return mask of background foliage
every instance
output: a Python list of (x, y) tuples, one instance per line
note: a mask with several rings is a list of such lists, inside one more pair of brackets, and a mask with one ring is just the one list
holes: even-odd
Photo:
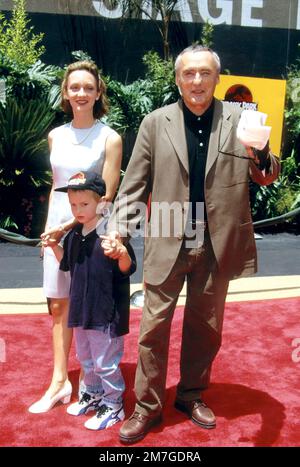
[(25, 69), (36, 62), (45, 51), (45, 47), (40, 45), (43, 38), (43, 33), (35, 34), (33, 31), (33, 27), (29, 26), (30, 21), (27, 17), (25, 6), (25, 0), (13, 0), (14, 5), (10, 21), (5, 20), (4, 15), (0, 13), (0, 49), (3, 55), (19, 65), (19, 67)]
[(8, 229), (31, 236), (39, 234), (43, 228), (49, 188), (51, 181), (48, 159), (47, 138), (47, 132), (56, 119), (56, 111), (54, 107), (56, 102), (55, 83), (59, 82), (62, 70), (42, 63), (40, 57), (44, 51), (44, 47), (40, 45), (43, 35), (34, 33), (26, 14), (24, 0), (14, 0), (14, 7), (11, 18), (7, 20), (0, 14), (0, 163), (0, 227)]
[[(25, 0), (14, 0), (14, 9), (10, 20), (6, 20), (0, 12), (0, 226), (33, 237), (39, 235), (43, 229), (46, 218), (48, 196), (51, 184), (51, 176), (47, 143), (47, 134), (52, 127), (64, 123), (66, 117), (60, 109), (60, 84), (65, 68), (45, 64), (41, 58), (45, 48), (41, 45), (43, 34), (35, 34), (26, 15)], [(172, 58), (162, 59), (157, 52), (150, 51), (143, 56), (145, 71), (143, 77), (131, 83), (122, 83), (105, 76), (110, 102), (110, 111), (104, 120), (123, 136), (124, 148), (122, 170), (126, 170), (139, 126), (145, 115), (159, 107), (177, 101), (178, 95), (174, 73), (174, 62)], [(259, 220), (284, 214), (300, 205), (300, 166), (299, 162), (300, 142), (300, 59), (288, 72), (284, 142), (282, 150), (282, 172), (278, 180), (268, 187), (261, 187), (252, 183), (250, 191), (252, 211), (254, 220)], [(202, 35), (199, 42), (207, 46), (213, 47), (213, 26), (208, 23), (203, 25)], [(284, 228), (299, 231), (300, 215), (285, 224)], [(74, 60), (91, 59), (84, 51), (73, 51)], [(156, 2), (159, 5), (167, 2)], [(174, 2), (169, 2), (171, 7)]]
[[(279, 178), (271, 185), (267, 187), (257, 186), (252, 186), (251, 192), (252, 204), (252, 211), (254, 220), (260, 220), (279, 216), (287, 213), (292, 210), (300, 207), (300, 59), (287, 71), (287, 89), (285, 115), (285, 120), (281, 158), (282, 169)], [(289, 219), (282, 225), (279, 228), (300, 233), (300, 214)], [(276, 227), (270, 230), (273, 232)]]

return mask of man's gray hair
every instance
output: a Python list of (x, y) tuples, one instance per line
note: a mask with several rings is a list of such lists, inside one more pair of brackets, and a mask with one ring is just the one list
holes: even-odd
[(184, 49), (184, 50), (180, 52), (175, 61), (175, 71), (176, 73), (178, 69), (181, 61), (182, 56), (186, 53), (190, 52), (194, 53), (199, 52), (210, 52), (215, 60), (217, 67), (219, 73), (221, 69), (221, 63), (220, 59), (218, 55), (215, 51), (208, 47), (197, 44), (188, 47)]

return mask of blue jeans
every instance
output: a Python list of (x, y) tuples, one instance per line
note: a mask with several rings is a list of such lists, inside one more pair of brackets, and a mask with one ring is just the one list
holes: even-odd
[(83, 382), (87, 393), (99, 393), (103, 395), (103, 402), (110, 404), (117, 404), (122, 402), (122, 395), (125, 389), (125, 383), (119, 365), (121, 359), (123, 354), (124, 346), (124, 337), (111, 337), (109, 327), (105, 332), (94, 330), (87, 330), (80, 327), (74, 328), (77, 357), (79, 360), (84, 373), (84, 378)]

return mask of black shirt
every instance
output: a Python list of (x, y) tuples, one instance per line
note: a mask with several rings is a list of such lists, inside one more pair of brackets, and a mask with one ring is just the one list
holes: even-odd
[(191, 219), (195, 219), (199, 218), (199, 211), (196, 213), (196, 203), (205, 203), (204, 189), (205, 171), (209, 141), (212, 124), (214, 105), (214, 99), (210, 106), (201, 116), (197, 116), (189, 110), (183, 102), (183, 108), (185, 128), (189, 162), (190, 186), (190, 200), (192, 207)]

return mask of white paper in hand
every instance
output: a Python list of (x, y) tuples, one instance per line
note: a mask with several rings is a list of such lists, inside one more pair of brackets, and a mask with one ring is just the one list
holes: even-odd
[(250, 110), (244, 110), (241, 115), (239, 123), (237, 129), (237, 137), (243, 145), (253, 147), (261, 151), (266, 145), (270, 137), (271, 127), (264, 125), (267, 118), (267, 114), (258, 111)]

